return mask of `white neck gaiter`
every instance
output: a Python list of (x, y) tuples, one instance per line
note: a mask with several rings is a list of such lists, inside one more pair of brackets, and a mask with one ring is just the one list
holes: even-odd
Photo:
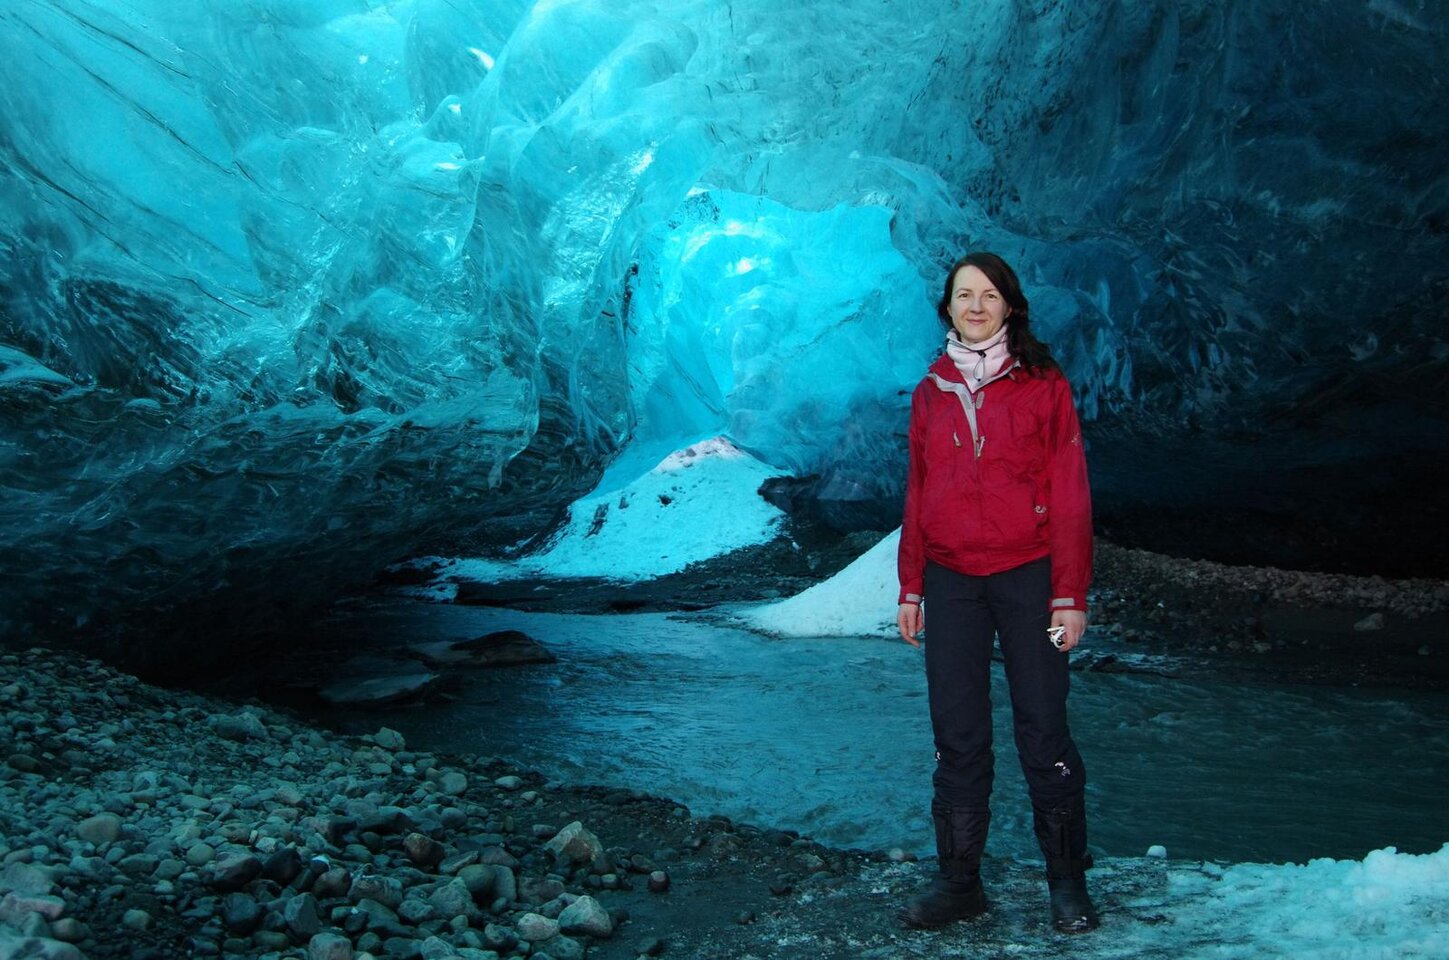
[(995, 335), (983, 343), (969, 346), (961, 340), (954, 329), (948, 332), (946, 350), (953, 363), (962, 375), (969, 390), (974, 394), (988, 378), (1001, 371), (1011, 358), (1007, 343), (1007, 329), (1005, 325)]

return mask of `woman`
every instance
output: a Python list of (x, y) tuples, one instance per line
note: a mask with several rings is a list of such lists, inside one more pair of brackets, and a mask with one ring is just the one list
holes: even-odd
[(1028, 302), (1012, 269), (994, 253), (973, 253), (959, 260), (948, 273), (938, 313), (948, 327), (946, 349), (913, 393), (909, 438), (910, 463), (899, 555), (899, 630), (904, 641), (916, 646), (924, 624), (922, 602), (930, 601), (925, 660), (937, 762), (932, 805), (940, 872), (932, 889), (900, 911), (908, 926), (927, 928), (977, 916), (988, 907), (978, 871), (988, 829), (993, 766), (989, 665), (994, 637), (999, 635), (1012, 702), (1016, 743), (1034, 807), (1034, 827), (1046, 861), (1053, 925), (1063, 932), (1087, 932), (1098, 924), (1083, 873), (1089, 865), (1084, 804), (1085, 769), (1067, 725), (1068, 657), (1086, 628), (1086, 594), (1092, 563), (1091, 508), (1083, 446), (1069, 385), (1044, 344), (1031, 334)]

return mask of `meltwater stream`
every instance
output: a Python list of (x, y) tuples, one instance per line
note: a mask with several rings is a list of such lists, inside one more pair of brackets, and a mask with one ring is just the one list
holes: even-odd
[[(370, 650), (519, 628), (558, 654), (558, 664), (467, 672), (457, 701), (329, 719), (401, 730), (414, 748), (500, 756), (559, 779), (642, 790), (684, 803), (697, 815), (720, 813), (742, 822), (794, 829), (835, 846), (932, 852), (927, 808), (933, 760), (921, 652), (900, 643), (879, 639), (774, 640), (685, 614), (561, 615), (389, 600), (355, 609), (331, 624)], [(1132, 856), (1161, 843), (1173, 858), (1274, 862), (1355, 857), (1388, 845), (1413, 854), (1437, 850), (1449, 836), (1442, 800), (1449, 778), (1449, 714), (1443, 694), (1209, 683), (1116, 674), (1073, 673), (1072, 729), (1088, 766), (1092, 848), (1103, 855)], [(997, 771), (989, 854), (1034, 857), (1028, 804), (1012, 741), (1004, 677), (994, 666)]]

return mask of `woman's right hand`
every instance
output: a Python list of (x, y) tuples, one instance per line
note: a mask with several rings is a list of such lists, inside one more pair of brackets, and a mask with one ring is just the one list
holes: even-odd
[(898, 610), (898, 626), (902, 639), (909, 644), (916, 647), (920, 647), (920, 641), (916, 638), (924, 629), (924, 620), (921, 605), (914, 603), (900, 603)]

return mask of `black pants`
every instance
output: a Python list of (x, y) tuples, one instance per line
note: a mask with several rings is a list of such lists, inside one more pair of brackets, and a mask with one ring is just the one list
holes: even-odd
[(994, 771), (989, 669), (994, 637), (1000, 637), (1013, 710), (1015, 740), (1033, 804), (1038, 810), (1081, 808), (1086, 770), (1068, 729), (1066, 704), (1069, 687), (1068, 658), (1049, 642), (1051, 576), (1050, 558), (1043, 558), (1004, 572), (983, 577), (963, 575), (928, 562), (925, 573), (926, 621), (926, 660), (930, 711), (939, 761), (933, 779), (936, 804), (951, 809), (986, 809), (992, 788)]

